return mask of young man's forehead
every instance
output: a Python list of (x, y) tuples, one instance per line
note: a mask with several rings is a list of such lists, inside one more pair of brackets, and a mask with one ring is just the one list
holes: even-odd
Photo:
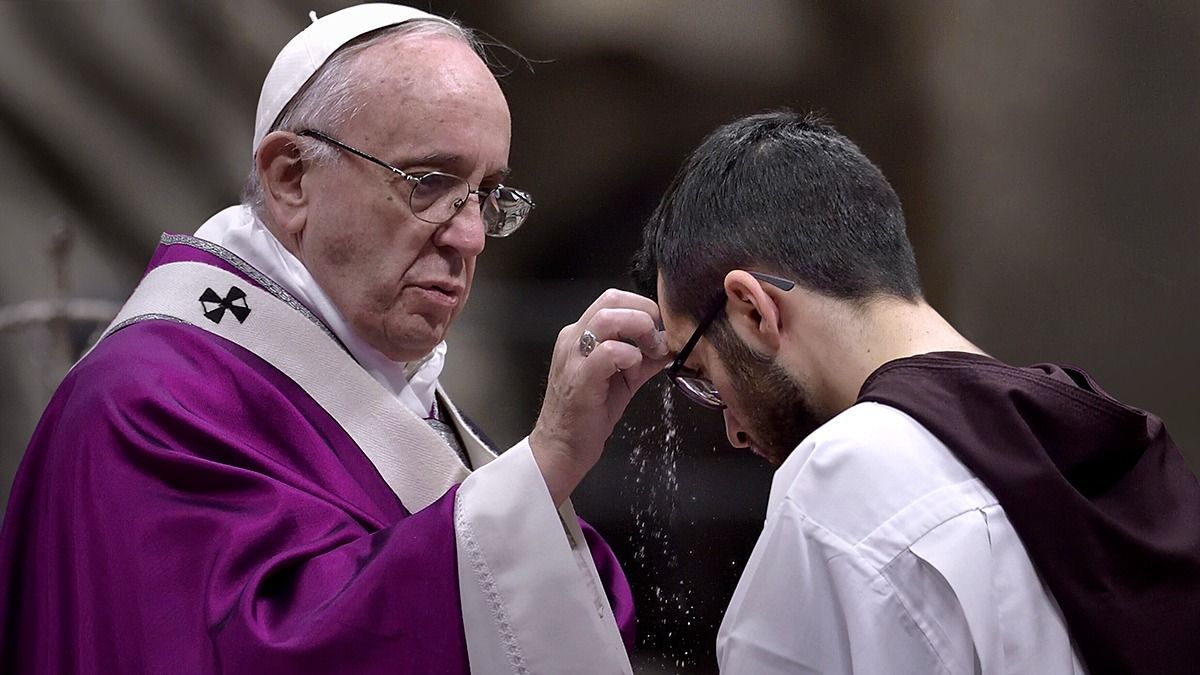
[(661, 273), (658, 278), (657, 289), (657, 300), (668, 349), (673, 353), (677, 353), (684, 345), (696, 327), (695, 322), (673, 313), (669, 303), (666, 299)]

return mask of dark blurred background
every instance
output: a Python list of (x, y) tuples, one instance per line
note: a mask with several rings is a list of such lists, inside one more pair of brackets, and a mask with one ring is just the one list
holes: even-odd
[[(1194, 411), (1200, 376), (1196, 295), (1200, 282), (1200, 4), (1193, 2), (1032, 2), (709, 0), (448, 0), (417, 3), (491, 34), (533, 61), (533, 71), (499, 51), (512, 73), (502, 79), (514, 116), (513, 183), (532, 191), (539, 207), (519, 235), (487, 245), (469, 308), (453, 331), (445, 383), (458, 401), (504, 446), (524, 437), (536, 417), (554, 336), (608, 286), (629, 287), (626, 271), (645, 219), (686, 153), (717, 125), (752, 112), (781, 106), (822, 111), (882, 167), (904, 202), (928, 297), (965, 335), (997, 357), (1016, 364), (1058, 360), (1086, 367), (1114, 396), (1162, 415), (1193, 466), (1200, 466), (1200, 417)], [(134, 287), (161, 231), (192, 232), (211, 214), (235, 201), (250, 163), (250, 142), (259, 86), (275, 54), (306, 22), (308, 9), (323, 14), (354, 3), (334, 0), (76, 1), (0, 1), (0, 484), (6, 489), (43, 406), (76, 353)], [(605, 532), (628, 568), (642, 611), (638, 672), (714, 673), (713, 641), (720, 616), (759, 530), (771, 468), (726, 446), (719, 417), (671, 402), (657, 380), (642, 391), (600, 465), (576, 495), (577, 510)]]

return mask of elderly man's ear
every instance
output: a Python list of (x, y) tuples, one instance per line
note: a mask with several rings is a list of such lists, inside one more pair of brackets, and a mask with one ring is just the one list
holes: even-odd
[(265, 136), (258, 149), (256, 156), (256, 163), (264, 198), (264, 206), (274, 226), (283, 231), (278, 234), (296, 235), (300, 233), (306, 222), (308, 204), (302, 181), (307, 167), (302, 159), (296, 136), (290, 132), (274, 131)]

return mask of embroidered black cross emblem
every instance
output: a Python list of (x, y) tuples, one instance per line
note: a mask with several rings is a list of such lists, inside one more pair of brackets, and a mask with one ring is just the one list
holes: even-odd
[(227, 310), (233, 313), (239, 323), (243, 323), (251, 311), (246, 302), (246, 293), (241, 289), (232, 285), (229, 291), (223, 299), (212, 288), (207, 288), (199, 298), (205, 316), (214, 322), (219, 324)]

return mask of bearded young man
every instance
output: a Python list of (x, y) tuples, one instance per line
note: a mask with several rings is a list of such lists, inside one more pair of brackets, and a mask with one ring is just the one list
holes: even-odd
[(997, 361), (961, 335), (923, 299), (899, 200), (882, 174), (849, 140), (824, 123), (789, 111), (747, 117), (717, 130), (689, 157), (648, 224), (634, 272), (644, 290), (657, 297), (675, 362), (667, 371), (682, 391), (704, 407), (722, 411), (730, 444), (755, 451), (777, 464), (765, 525), (719, 631), (717, 649), (722, 672), (735, 674), (806, 673), (1193, 673), (1200, 660), (1200, 487), (1158, 418), (1113, 400), (1079, 369), (1049, 365), (1018, 368)]
[(608, 291), (558, 337), (541, 415), (529, 437), (498, 457), (438, 385), (447, 331), (466, 303), (486, 235), (506, 236), (522, 224), (534, 204), (526, 193), (506, 186), (511, 127), (507, 102), (465, 28), (445, 19), (397, 5), (367, 3), (317, 19), (283, 48), (267, 76), (258, 107), (251, 174), (243, 204), (217, 213), (193, 235), (165, 235), (141, 283), (96, 347), (65, 377), (34, 434), (13, 486), (0, 545), (0, 671), (15, 673), (628, 673), (633, 617), (629, 587), (604, 540), (575, 517), (567, 497), (593, 463), (634, 391), (667, 363), (654, 302), (629, 293)]

